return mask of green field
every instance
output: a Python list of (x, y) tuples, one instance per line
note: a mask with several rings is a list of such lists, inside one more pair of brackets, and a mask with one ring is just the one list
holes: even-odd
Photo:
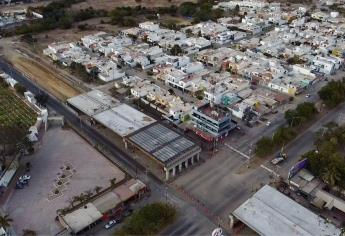
[(24, 136), (30, 127), (35, 124), (37, 115), (32, 109), (19, 98), (8, 88), (0, 86), (0, 143), (9, 143), (14, 142), (24, 137)]

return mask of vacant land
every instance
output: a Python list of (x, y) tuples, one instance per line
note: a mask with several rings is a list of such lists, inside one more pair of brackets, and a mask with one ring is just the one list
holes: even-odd
[[(71, 199), (89, 190), (93, 192), (98, 185), (102, 190), (110, 186), (110, 180), (116, 178), (116, 183), (125, 178), (125, 173), (113, 165), (83, 139), (74, 132), (69, 130), (63, 130), (59, 128), (52, 128), (47, 131), (44, 136), (39, 151), (29, 158), (32, 165), (30, 174), (31, 178), (30, 184), (23, 189), (16, 190), (6, 206), (6, 210), (14, 221), (12, 225), (18, 236), (22, 234), (22, 229), (30, 229), (36, 231), (38, 235), (56, 235), (62, 228), (55, 220), (57, 210), (62, 209), (71, 205)], [(59, 180), (64, 183), (59, 187)], [(57, 188), (60, 192), (54, 194)]]
[(79, 94), (79, 92), (71, 86), (66, 83), (56, 75), (55, 75), (47, 68), (38, 62), (24, 57), (17, 57), (12, 61), (15, 66), (26, 75), (31, 79), (36, 82), (40, 85), (45, 88), (56, 97), (63, 101), (71, 97), (75, 96)]
[(36, 119), (37, 115), (33, 110), (11, 91), (7, 88), (1, 87), (0, 85), (0, 143), (10, 143), (14, 141), (23, 137), (26, 132), (30, 127), (35, 124)]
[(127, 6), (131, 7), (136, 6), (140, 6), (149, 8), (154, 7), (165, 7), (173, 5), (179, 5), (184, 2), (196, 2), (196, 0), (143, 0), (139, 1), (133, 0), (100, 0), (96, 1), (92, 0), (87, 0), (84, 2), (80, 3), (73, 6), (74, 9), (82, 9), (90, 7), (92, 7), (95, 9), (101, 9), (110, 10), (117, 7), (127, 7)]

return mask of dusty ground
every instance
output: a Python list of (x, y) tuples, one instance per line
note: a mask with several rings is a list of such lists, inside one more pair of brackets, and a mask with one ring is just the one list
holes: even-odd
[[(100, 186), (104, 189), (110, 185), (110, 179), (116, 178), (118, 182), (126, 176), (121, 170), (114, 166), (98, 152), (79, 136), (75, 132), (58, 128), (52, 128), (44, 135), (40, 150), (34, 155), (29, 157), (32, 167), (30, 174), (31, 178), (30, 184), (23, 189), (16, 190), (6, 206), (6, 210), (14, 221), (12, 225), (18, 235), (22, 235), (22, 229), (28, 229), (35, 230), (38, 235), (54, 235), (60, 231), (61, 227), (55, 222), (56, 210), (61, 209), (70, 205), (69, 200), (74, 196), (91, 189), (94, 190), (95, 186)], [(68, 178), (68, 182), (64, 186), (63, 194), (53, 199), (49, 198), (49, 193), (55, 189), (56, 179), (62, 171), (61, 167), (65, 167), (66, 163), (71, 166), (74, 174)]]
[(46, 89), (59, 99), (64, 101), (68, 98), (75, 96), (79, 94), (79, 92), (71, 86), (59, 79), (58, 75), (54, 75), (50, 70), (38, 62), (22, 56), (19, 56), (11, 59), (12, 63), (16, 66), (15, 67), (21, 71), (30, 78)]
[(18, 69), (23, 73), (35, 81), (41, 86), (46, 89), (55, 96), (59, 99), (64, 101), (68, 98), (78, 95), (80, 92), (74, 88), (70, 85), (63, 81), (60, 74), (55, 71), (53, 71), (38, 61), (34, 60), (24, 53), (18, 50), (18, 45), (12, 42), (16, 39), (10, 38), (6, 38), (0, 39), (2, 48), (1, 53)]
[(164, 7), (172, 5), (179, 5), (184, 2), (191, 1), (191, 2), (195, 2), (197, 0), (143, 0), (139, 1), (131, 0), (100, 0), (96, 1), (92, 0), (86, 0), (86, 2), (74, 5), (73, 8), (77, 9), (78, 8), (86, 8), (91, 6), (92, 7), (96, 9), (101, 9), (110, 10), (117, 7), (130, 6), (136, 6), (140, 5), (143, 7)]

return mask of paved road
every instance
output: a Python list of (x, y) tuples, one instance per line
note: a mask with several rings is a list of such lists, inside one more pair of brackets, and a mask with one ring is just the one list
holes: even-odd
[[(29, 79), (16, 70), (11, 65), (0, 59), (0, 68), (28, 89), (35, 94), (44, 94), (49, 96), (47, 103), (47, 105), (58, 113), (64, 116), (65, 120), (75, 127), (77, 127), (95, 143), (99, 144), (106, 148), (112, 155), (112, 161), (128, 171), (133, 176), (135, 176), (136, 171), (144, 181), (146, 177), (145, 168), (125, 153), (113, 143), (95, 129), (84, 122), (68, 107), (49, 94)], [(166, 193), (168, 201), (174, 204), (182, 210), (181, 218), (175, 227), (180, 227), (181, 222), (190, 222), (190, 224), (196, 227), (195, 235), (205, 235), (205, 232), (210, 232), (217, 226), (202, 214), (192, 205), (178, 197), (173, 189), (169, 187), (166, 188), (162, 182), (152, 174), (148, 173), (148, 179), (151, 188), (158, 201), (159, 200), (165, 199), (165, 193)], [(169, 232), (174, 233), (175, 224)], [(182, 230), (179, 235), (183, 235)], [(168, 231), (166, 235), (170, 235)]]

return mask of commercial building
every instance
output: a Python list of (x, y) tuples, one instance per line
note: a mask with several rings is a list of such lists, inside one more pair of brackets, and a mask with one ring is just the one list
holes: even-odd
[(276, 235), (288, 235), (323, 236), (321, 235), (336, 236), (341, 235), (341, 230), (337, 228), (332, 224), (314, 213), (268, 185), (266, 185), (239, 207), (230, 215), (231, 225), (233, 226), (236, 220), (239, 220), (260, 235), (265, 235), (269, 236)]
[(129, 149), (129, 145), (142, 151), (147, 155), (158, 163), (165, 171), (167, 180), (169, 179), (170, 175), (175, 176), (177, 172), (180, 172), (192, 165), (199, 160), (200, 156), (201, 148), (193, 142), (183, 136), (159, 123), (154, 123), (126, 137), (125, 146)]
[(229, 114), (222, 110), (212, 106), (211, 103), (207, 103), (200, 106), (193, 108), (191, 116), (192, 118), (192, 122), (194, 126), (194, 130), (196, 133), (209, 141), (217, 140), (219, 138), (227, 136), (229, 132), (237, 126), (231, 119)]
[(58, 216), (59, 221), (65, 228), (67, 232), (74, 234), (81, 233), (86, 230), (92, 227), (103, 220), (106, 220), (112, 217), (116, 216), (124, 210), (123, 207), (131, 201), (141, 197), (147, 190), (146, 185), (138, 179), (131, 179), (118, 186), (113, 189), (109, 189), (104, 192), (100, 194), (100, 196), (72, 211), (67, 213), (60, 213)]
[(114, 132), (121, 137), (126, 136), (146, 126), (156, 122), (156, 120), (133, 108), (125, 104), (120, 103), (119, 101), (104, 93), (98, 90), (93, 90), (91, 91), (74, 97), (67, 100), (70, 105), (77, 110), (89, 116), (98, 122)]

